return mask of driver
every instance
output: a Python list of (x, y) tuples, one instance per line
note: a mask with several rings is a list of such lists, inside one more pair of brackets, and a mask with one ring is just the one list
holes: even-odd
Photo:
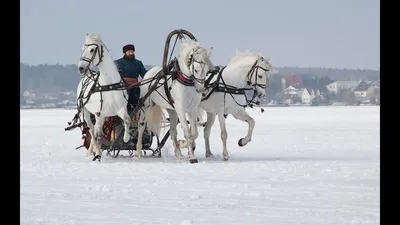
[[(126, 44), (128, 45), (123, 46), (122, 50), (124, 55), (120, 58), (115, 61), (119, 73), (124, 80), (128, 85), (128, 86), (141, 80), (138, 80), (140, 74), (140, 78), (143, 78), (147, 71), (144, 66), (142, 62), (135, 57), (135, 46), (131, 44)], [(138, 104), (138, 100), (140, 96), (140, 89), (137, 85), (128, 90), (129, 97), (128, 98), (128, 105), (127, 107), (129, 115), (132, 109)]]

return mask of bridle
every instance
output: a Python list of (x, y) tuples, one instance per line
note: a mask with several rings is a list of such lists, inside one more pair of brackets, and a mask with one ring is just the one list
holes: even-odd
[[(257, 82), (258, 76), (258, 69), (260, 69), (268, 73), (269, 69), (265, 68), (262, 67), (257, 64), (261, 58), (261, 60), (264, 58), (260, 57), (254, 62), (254, 63), (246, 76), (247, 77), (247, 81), (248, 85), (250, 85), (254, 87), (258, 86), (259, 87), (263, 89), (266, 89), (269, 85), (269, 78), (267, 75), (266, 83), (264, 84), (260, 84)], [(255, 74), (256, 78), (255, 76), (255, 82), (256, 83), (252, 84), (252, 78)]]
[[(179, 68), (179, 72), (177, 75), (178, 81), (182, 81), (187, 84), (193, 85), (194, 84), (193, 82), (195, 81), (199, 83), (204, 84), (206, 80), (206, 77), (202, 79), (198, 78), (195, 77), (194, 74), (188, 75), (181, 72)], [(203, 62), (201, 62), (195, 59), (194, 59), (193, 55), (195, 54), (198, 49), (192, 51), (194, 52), (189, 56), (188, 65), (189, 69), (191, 66), (193, 73), (194, 71), (194, 62), (198, 63), (202, 65), (202, 71), (204, 70), (204, 66), (208, 64), (209, 63)]]
[(96, 46), (95, 48), (90, 51), (93, 52), (94, 52), (91, 58), (83, 57), (80, 58), (80, 60), (88, 62), (88, 65), (84, 73), (83, 72), (84, 76), (87, 74), (87, 70), (89, 70), (91, 75), (94, 72), (89, 68), (92, 66), (90, 66), (98, 53), (99, 57), (99, 59), (98, 63), (93, 66), (97, 66), (102, 62), (104, 55), (104, 49), (103, 45), (95, 44), (86, 44), (83, 46), (85, 46), (84, 50), (90, 46)]

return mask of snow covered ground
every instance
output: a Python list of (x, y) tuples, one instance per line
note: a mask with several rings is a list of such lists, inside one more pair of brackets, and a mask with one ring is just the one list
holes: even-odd
[(148, 224), (194, 225), (201, 224), (229, 225), (240, 224), (246, 225), (269, 224), (275, 225), (354, 224), (379, 224), (380, 216), (380, 176), (379, 107), (368, 106), (364, 107), (301, 107), (267, 108), (263, 114), (257, 109), (249, 109), (250, 114), (256, 119), (256, 125), (252, 142), (242, 148), (237, 145), (238, 139), (247, 133), (247, 125), (229, 116), (227, 120), (228, 136), (228, 149), (232, 159), (226, 163), (221, 160), (222, 152), (218, 120), (213, 126), (211, 146), (216, 159), (205, 161), (203, 131), (201, 127), (195, 155), (199, 158), (199, 164), (189, 164), (187, 160), (179, 161), (175, 160), (169, 140), (165, 146), (163, 159), (143, 159), (137, 162), (130, 158), (103, 158), (101, 163), (93, 163), (83, 149), (75, 150), (81, 143), (79, 129), (66, 132), (64, 128), (74, 115), (75, 110), (21, 110), (21, 224), (43, 224), (121, 225)]

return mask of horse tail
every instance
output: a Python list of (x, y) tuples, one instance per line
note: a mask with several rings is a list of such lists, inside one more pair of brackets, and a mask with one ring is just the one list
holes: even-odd
[(155, 104), (151, 109), (146, 111), (146, 120), (148, 129), (156, 135), (158, 135), (160, 132), (161, 128), (164, 124), (165, 120), (165, 116), (163, 111), (162, 111), (161, 107)]

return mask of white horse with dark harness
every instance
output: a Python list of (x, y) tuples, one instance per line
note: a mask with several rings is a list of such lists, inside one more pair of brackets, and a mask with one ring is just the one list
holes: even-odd
[[(209, 139), (211, 132), (211, 128), (215, 121), (216, 115), (218, 116), (221, 132), (221, 137), (223, 144), (223, 160), (228, 160), (229, 156), (226, 145), (227, 135), (227, 131), (225, 121), (227, 115), (231, 114), (234, 118), (242, 121), (248, 123), (248, 131), (246, 136), (238, 141), (238, 146), (244, 146), (251, 141), (255, 122), (253, 118), (246, 112), (245, 107), (252, 103), (255, 95), (259, 98), (264, 98), (269, 80), (269, 77), (273, 68), (267, 59), (258, 54), (248, 53), (237, 53), (235, 57), (223, 68), (217, 73), (211, 74), (206, 83), (207, 88), (207, 92), (205, 92), (201, 102), (199, 108), (207, 112), (207, 119), (204, 130), (205, 147), (206, 149), (205, 153), (206, 157), (212, 157), (213, 155), (210, 149), (210, 144)], [(248, 85), (254, 86), (254, 96), (249, 102), (244, 95)]]
[[(78, 65), (78, 69), (82, 77), (77, 89), (78, 111), (75, 121), (82, 115), (84, 120), (89, 128), (91, 139), (90, 146), (88, 150), (88, 154), (92, 153), (94, 156), (93, 160), (100, 160), (102, 152), (101, 146), (103, 137), (103, 126), (106, 117), (116, 116), (117, 115), (123, 120), (125, 129), (123, 138), (124, 142), (130, 141), (129, 128), (131, 123), (131, 119), (127, 111), (128, 97), (125, 83), (119, 73), (113, 59), (104, 44), (99, 34), (86, 34), (85, 41), (82, 50), (82, 54)], [(95, 115), (95, 125), (92, 123), (91, 114)], [(95, 65), (99, 68), (99, 73), (92, 70)]]
[[(209, 58), (211, 53), (200, 46), (199, 42), (195, 41), (188, 43), (182, 43), (180, 49), (180, 53), (170, 74), (166, 74), (157, 84), (156, 78), (163, 68), (159, 66), (154, 67), (147, 72), (143, 78), (140, 87), (140, 95), (142, 99), (148, 94), (148, 98), (142, 103), (144, 112), (141, 112), (138, 123), (138, 140), (136, 150), (136, 157), (141, 157), (142, 141), (142, 137), (146, 122), (149, 130), (156, 134), (160, 133), (160, 128), (164, 119), (164, 114), (162, 109), (166, 109), (169, 116), (171, 138), (174, 144), (175, 154), (178, 159), (184, 159), (180, 149), (176, 146), (177, 138), (177, 132), (176, 127), (179, 121), (183, 130), (184, 136), (188, 144), (189, 163), (197, 163), (198, 161), (194, 154), (195, 141), (198, 136), (197, 117), (197, 110), (200, 103), (202, 94), (205, 90), (204, 82), (207, 74), (213, 66)], [(150, 88), (154, 87), (154, 80), (158, 86), (150, 92)], [(189, 120), (187, 124), (186, 115), (187, 113)]]

